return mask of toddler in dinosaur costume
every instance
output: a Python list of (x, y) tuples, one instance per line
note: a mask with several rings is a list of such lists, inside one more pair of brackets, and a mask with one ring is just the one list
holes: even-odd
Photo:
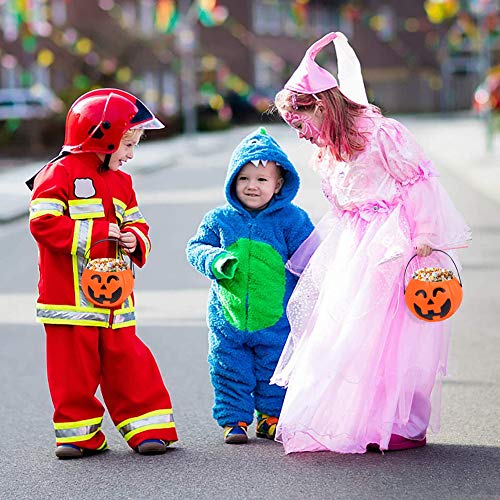
[(300, 184), (297, 171), (276, 141), (262, 128), (247, 136), (237, 147), (232, 154), (225, 183), (226, 204), (210, 211), (205, 215), (195, 236), (187, 243), (187, 259), (197, 270), (212, 280), (208, 309), (210, 373), (215, 397), (213, 416), (224, 430), (225, 443), (244, 443), (248, 442), (247, 429), (257, 411), (257, 436), (273, 439), (285, 392), (283, 388), (268, 384), (289, 333), (289, 325), (286, 315), (286, 307), (297, 278), (285, 269), (285, 263), (312, 231), (313, 226), (306, 212), (292, 203)]

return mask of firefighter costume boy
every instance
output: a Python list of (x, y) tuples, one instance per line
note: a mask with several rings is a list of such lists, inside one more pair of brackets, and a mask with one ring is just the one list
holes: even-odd
[(112, 154), (119, 149), (123, 134), (132, 129), (163, 128), (162, 124), (141, 101), (129, 93), (116, 89), (98, 89), (85, 94), (75, 101), (67, 115), (64, 145), (60, 155), (45, 166), (27, 184), (34, 189), (30, 205), (30, 230), (39, 248), (39, 296), (36, 306), (36, 320), (43, 324), (46, 332), (47, 368), (49, 388), (54, 407), (53, 421), (56, 437), (56, 455), (60, 458), (75, 458), (105, 450), (108, 444), (101, 429), (104, 407), (95, 395), (99, 385), (106, 406), (116, 427), (131, 448), (142, 454), (161, 454), (177, 438), (170, 397), (150, 349), (135, 335), (134, 296), (129, 297), (116, 309), (95, 306), (88, 301), (81, 288), (81, 276), (89, 258), (117, 257), (117, 243), (108, 241), (97, 243), (108, 238), (111, 224), (119, 226), (121, 233), (132, 232), (138, 242), (130, 257), (139, 268), (145, 264), (151, 245), (148, 235), (149, 227), (138, 207), (130, 175), (124, 172), (107, 168)]

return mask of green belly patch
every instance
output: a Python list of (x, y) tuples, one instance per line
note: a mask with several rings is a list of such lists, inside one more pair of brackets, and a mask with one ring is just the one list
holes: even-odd
[(233, 279), (219, 279), (219, 296), (226, 320), (233, 326), (240, 330), (255, 331), (273, 326), (284, 314), (283, 301), (285, 294), (286, 280), (284, 263), (280, 255), (273, 247), (268, 244), (248, 239), (243, 237), (226, 249), (238, 258), (238, 266)]

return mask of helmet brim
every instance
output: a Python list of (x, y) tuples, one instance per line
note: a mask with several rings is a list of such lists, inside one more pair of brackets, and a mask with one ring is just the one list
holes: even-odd
[(165, 126), (158, 118), (154, 117), (154, 118), (144, 122), (137, 124), (132, 127), (131, 126), (131, 130), (137, 130), (142, 129), (140, 130), (153, 129), (160, 129), (165, 128)]
[(131, 121), (131, 129), (160, 129), (166, 127), (161, 121), (156, 118), (154, 114), (140, 99), (136, 99), (135, 105), (136, 105), (138, 110), (136, 114)]

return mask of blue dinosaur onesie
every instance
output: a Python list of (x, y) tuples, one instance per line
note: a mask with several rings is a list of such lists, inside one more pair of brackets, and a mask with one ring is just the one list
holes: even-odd
[[(188, 261), (200, 272), (212, 280), (208, 303), (209, 353), (208, 359), (215, 398), (213, 415), (220, 426), (235, 425), (239, 422), (250, 424), (253, 420), (254, 411), (279, 417), (285, 393), (285, 389), (269, 383), (289, 332), (289, 324), (286, 315), (286, 305), (296, 283), (296, 277), (285, 269), (286, 262), (299, 246), (311, 233), (313, 226), (306, 212), (292, 203), (300, 184), (298, 173), (280, 146), (263, 128), (246, 137), (233, 152), (225, 182), (225, 195), (228, 203), (212, 210), (205, 215), (195, 236), (187, 244)], [(260, 211), (250, 211), (244, 208), (236, 196), (234, 182), (240, 169), (252, 160), (275, 161), (283, 170), (284, 183), (279, 193), (274, 195), (269, 204)]]

